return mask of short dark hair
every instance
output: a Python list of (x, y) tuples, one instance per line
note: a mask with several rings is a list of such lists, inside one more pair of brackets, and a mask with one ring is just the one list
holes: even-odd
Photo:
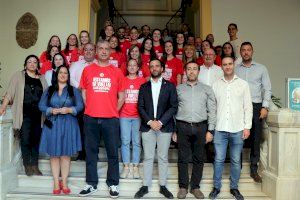
[(234, 62), (234, 58), (232, 56), (228, 55), (224, 55), (222, 58), (222, 62), (223, 60), (223, 59), (227, 58), (231, 58)]
[(247, 45), (251, 46), (251, 47), (253, 51), (253, 46), (251, 42), (245, 41), (247, 42), (244, 42), (242, 43), (240, 48), (242, 48), (242, 47)]
[(37, 61), (37, 67), (36, 74), (39, 74), (40, 65), (40, 61), (38, 57), (36, 55), (30, 54), (32, 55), (28, 55), (25, 59), (24, 64), (24, 70), (26, 70), (27, 61), (31, 58), (35, 58)]
[(184, 66), (184, 70), (186, 70), (187, 66), (187, 65), (192, 64), (196, 64), (198, 67), (199, 72), (200, 71), (200, 67), (197, 62), (193, 61), (189, 61), (191, 62), (187, 62)]
[(233, 26), (237, 29), (238, 29), (237, 24), (233, 23), (230, 23), (228, 26), (229, 29), (229, 26)]
[(151, 62), (157, 60), (155, 61), (159, 61), (159, 63), (160, 63), (162, 68), (163, 68), (164, 71), (165, 69), (165, 65), (162, 61), (157, 58), (152, 58), (149, 63), (149, 67)]

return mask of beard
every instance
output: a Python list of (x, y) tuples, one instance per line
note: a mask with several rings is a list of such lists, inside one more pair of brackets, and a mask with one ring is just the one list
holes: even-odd
[(153, 78), (157, 78), (161, 77), (162, 73), (160, 72), (156, 73), (151, 73), (151, 77)]

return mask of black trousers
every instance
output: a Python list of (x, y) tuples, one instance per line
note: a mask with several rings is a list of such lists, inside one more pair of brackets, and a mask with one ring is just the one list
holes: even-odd
[(119, 185), (119, 171), (118, 148), (120, 138), (119, 131), (119, 118), (99, 118), (91, 117), (87, 115), (84, 115), (84, 123), (85, 139), (86, 161), (86, 182), (91, 185), (97, 186), (98, 182), (98, 178), (97, 167), (100, 137), (103, 136), (104, 141), (107, 155), (108, 163), (107, 178), (106, 182), (108, 186), (115, 185)]
[(179, 187), (188, 189), (189, 182), (188, 165), (190, 159), (190, 155), (192, 155), (192, 160), (193, 166), (190, 184), (190, 189), (195, 189), (200, 188), (200, 182), (202, 178), (205, 150), (205, 136), (207, 129), (207, 123), (201, 123), (197, 125), (191, 125), (177, 120), (177, 131), (178, 153), (178, 175)]
[(84, 124), (83, 119), (84, 115), (83, 113), (85, 112), (81, 112), (77, 114), (77, 118), (80, 130), (81, 137), (81, 141), (82, 147), (83, 147), (81, 151), (79, 151), (78, 155), (78, 159), (80, 159), (84, 160), (86, 157), (86, 152), (84, 146), (85, 148), (85, 139), (84, 128)]
[(35, 117), (24, 116), (23, 118), (23, 122), (20, 131), (20, 141), (22, 156), (23, 161), (23, 165), (26, 166), (30, 165), (33, 166), (38, 166), (39, 148), (41, 133), (41, 118), (37, 116)]
[(260, 111), (262, 107), (262, 104), (260, 103), (253, 103), (253, 113), (252, 126), (251, 131), (249, 139), (251, 151), (250, 156), (250, 172), (252, 173), (256, 173), (258, 169), (258, 163), (260, 159), (260, 146), (262, 130), (262, 119), (259, 119), (260, 115)]

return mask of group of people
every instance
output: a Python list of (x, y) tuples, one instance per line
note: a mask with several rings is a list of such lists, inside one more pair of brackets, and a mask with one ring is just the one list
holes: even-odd
[[(237, 199), (244, 199), (237, 187), (241, 171), (241, 155), (245, 139), (249, 137), (251, 150), (250, 159), (251, 176), (257, 183), (262, 181), (257, 171), (260, 154), (259, 150), (262, 121), (267, 115), (271, 94), (271, 84), (266, 67), (252, 60), (254, 46), (249, 42), (239, 42), (237, 36), (237, 24), (229, 24), (228, 29), (230, 40), (223, 45), (221, 55), (217, 55), (212, 43), (214, 35), (210, 34), (204, 41), (185, 32), (179, 33), (173, 38), (163, 41), (161, 29), (154, 29), (150, 35), (150, 26), (144, 25), (140, 37), (136, 27), (131, 28), (128, 40), (124, 27), (119, 27), (116, 35), (113, 25), (107, 24), (101, 37), (95, 45), (91, 42), (87, 31), (81, 31), (78, 42), (76, 34), (68, 36), (66, 48), (62, 51), (59, 37), (54, 35), (49, 40), (47, 50), (39, 57), (30, 54), (25, 60), (24, 69), (13, 75), (0, 109), (0, 115), (4, 114), (8, 105), (12, 103), (13, 129), (20, 131), (20, 141), (24, 168), (27, 175), (43, 175), (38, 166), (39, 153), (49, 155), (54, 184), (52, 194), (69, 194), (68, 179), (71, 156), (79, 153), (78, 158), (86, 161), (86, 186), (78, 195), (87, 196), (97, 191), (98, 179), (97, 166), (100, 138), (103, 138), (107, 156), (108, 167), (106, 180), (111, 198), (116, 198), (119, 194), (119, 178), (140, 178), (140, 169), (141, 145), (143, 149), (143, 184), (133, 198), (141, 198), (148, 193), (151, 185), (154, 157), (157, 149), (160, 193), (167, 198), (173, 198), (173, 194), (167, 189), (168, 151), (172, 140), (178, 144), (178, 179), (179, 189), (177, 198), (185, 199), (189, 189), (196, 198), (205, 198), (200, 188), (203, 170), (206, 143), (213, 142), (215, 154), (214, 165), (214, 187), (208, 198), (216, 199), (220, 192), (223, 168), (228, 145), (230, 150), (230, 192)], [(124, 165), (120, 174), (118, 150), (120, 140), (122, 161)], [(188, 165), (191, 158), (193, 166), (192, 174), (189, 182)]]

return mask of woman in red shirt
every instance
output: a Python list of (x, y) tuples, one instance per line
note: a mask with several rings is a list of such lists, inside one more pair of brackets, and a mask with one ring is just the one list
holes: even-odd
[(112, 36), (109, 40), (109, 44), (110, 44), (111, 51), (109, 59), (109, 63), (116, 67), (120, 68), (123, 63), (126, 63), (126, 59), (125, 55), (121, 52), (121, 50), (119, 46), (119, 42), (117, 37), (116, 36)]
[(185, 43), (185, 39), (183, 33), (178, 33), (176, 36), (176, 47), (175, 54), (178, 59), (182, 60), (183, 52), (184, 45)]
[(153, 45), (154, 52), (156, 53), (157, 58), (161, 60), (162, 59), (163, 51), (164, 53), (163, 46), (164, 43), (161, 36), (161, 30), (159, 29), (154, 29), (152, 33)]
[[(139, 46), (134, 45), (132, 46), (131, 46), (128, 52), (128, 59), (135, 59), (137, 61), (139, 68), (138, 75), (139, 77), (143, 77), (147, 79), (147, 81), (150, 77), (150, 73), (149, 66), (145, 65), (142, 64), (141, 55), (140, 51), (138, 47)], [(126, 76), (128, 73), (126, 63), (124, 63), (121, 65), (121, 69), (124, 75)]]
[(141, 43), (138, 42), (138, 35), (139, 37), (138, 29), (134, 26), (133, 26), (130, 31), (130, 44), (133, 45), (137, 45), (140, 49)]
[(90, 36), (88, 31), (84, 30), (82, 30), (79, 35), (80, 47), (79, 45), (78, 52), (79, 56), (79, 60), (83, 60), (84, 58), (83, 53), (83, 49), (85, 44), (90, 43)]
[(47, 59), (50, 58), (49, 51), (50, 53), (50, 49), (52, 46), (56, 46), (60, 49), (58, 50), (61, 51), (61, 43), (60, 38), (56, 35), (52, 35), (48, 42), (47, 49), (46, 51), (42, 52), (42, 54), (41, 54), (39, 59), (41, 64), (42, 63), (43, 63), (47, 61), (52, 61)]
[(60, 52), (60, 49), (56, 46), (52, 46), (47, 53), (50, 56), (48, 56), (46, 61), (45, 62), (41, 62), (41, 65), (40, 72), (43, 76), (48, 70), (52, 70), (52, 62), (54, 55)]
[(165, 69), (162, 75), (162, 76), (164, 79), (169, 81), (175, 85), (181, 84), (181, 81), (183, 73), (183, 65), (181, 60), (175, 57), (174, 52), (174, 47), (172, 42), (171, 41), (167, 41), (165, 44), (165, 53), (164, 57), (165, 65)]
[[(125, 102), (122, 107), (120, 111), (120, 120), (121, 140), (122, 144), (121, 147), (122, 159), (124, 166), (123, 170), (120, 176), (122, 178), (140, 178), (139, 170), (138, 166), (140, 161), (141, 143), (141, 139), (139, 130), (140, 126), (140, 119), (137, 105), (138, 101), (138, 97), (140, 86), (147, 81), (143, 78), (138, 76), (139, 65), (136, 59), (129, 59), (127, 68), (128, 74), (123, 80), (123, 87), (125, 90)], [(132, 159), (130, 159), (130, 144), (132, 141)], [(133, 167), (131, 171), (130, 167), (132, 162)]]
[(66, 46), (63, 52), (66, 57), (67, 63), (69, 65), (73, 62), (79, 61), (77, 60), (79, 59), (78, 52), (78, 39), (76, 35), (74, 34), (70, 34), (67, 39)]
[(156, 58), (156, 55), (153, 49), (153, 42), (151, 38), (145, 38), (143, 41), (143, 42), (140, 49), (141, 54), (142, 64), (143, 65), (149, 66), (150, 61), (152, 58)]

